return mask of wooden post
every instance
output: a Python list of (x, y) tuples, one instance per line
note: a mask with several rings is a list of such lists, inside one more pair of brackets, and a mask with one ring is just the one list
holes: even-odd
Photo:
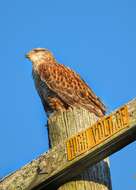
[[(51, 143), (54, 147), (48, 151), (13, 173), (12, 173), (0, 180), (0, 190), (55, 190), (66, 189), (78, 189), (87, 190), (91, 188), (91, 190), (106, 189), (111, 189), (110, 176), (109, 171), (108, 160), (104, 160), (95, 166), (94, 165), (101, 160), (114, 153), (118, 151), (127, 145), (136, 140), (136, 99), (135, 99), (115, 110), (110, 114), (98, 120), (95, 124), (91, 125), (92, 120), (98, 119), (93, 115), (86, 112), (88, 111), (82, 109), (78, 110), (69, 111), (66, 113), (58, 113), (55, 115), (53, 115), (49, 118), (50, 134), (53, 129), (53, 134), (55, 135), (50, 137)], [(63, 138), (69, 134), (69, 131), (74, 131), (78, 129), (79, 125), (82, 128), (80, 132), (76, 133), (73, 137), (73, 132), (71, 137), (64, 142)], [(61, 128), (62, 133), (61, 134), (59, 126), (63, 126), (66, 128)], [(83, 129), (82, 125), (86, 127), (88, 125), (87, 129)], [(84, 171), (87, 167), (89, 170)], [(54, 146), (57, 142), (60, 143)], [(89, 166), (93, 166), (94, 167), (88, 168)]]
[[(69, 110), (65, 112), (59, 112), (55, 114), (50, 116), (48, 122), (49, 137), (50, 143), (51, 148), (63, 142), (69, 137), (73, 136), (74, 135), (78, 132), (86, 128), (91, 124), (95, 123), (98, 118), (92, 113), (91, 113), (84, 109), (80, 108), (75, 108)], [(90, 167), (83, 172), (79, 175), (73, 178), (60, 186), (56, 187), (57, 190), (112, 190), (111, 183), (109, 164), (108, 158), (107, 158), (98, 163), (92, 167)], [(59, 166), (59, 162), (57, 165)], [(83, 166), (78, 166), (81, 167)]]

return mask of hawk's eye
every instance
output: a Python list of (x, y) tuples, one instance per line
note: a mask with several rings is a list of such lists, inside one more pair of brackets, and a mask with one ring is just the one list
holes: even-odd
[(36, 49), (34, 49), (34, 52), (38, 52), (38, 50)]

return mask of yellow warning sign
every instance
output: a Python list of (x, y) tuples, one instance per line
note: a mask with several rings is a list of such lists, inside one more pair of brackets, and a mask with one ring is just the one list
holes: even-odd
[(76, 135), (67, 140), (66, 144), (67, 150), (67, 154), (68, 160), (71, 160), (75, 158), (81, 154), (84, 153), (97, 145), (98, 145), (104, 141), (108, 138), (112, 137), (115, 134), (121, 130), (127, 127), (129, 127), (129, 117), (128, 110), (127, 106), (124, 106), (112, 114), (108, 116), (106, 116), (99, 120), (93, 125), (89, 128), (84, 131), (80, 132)]

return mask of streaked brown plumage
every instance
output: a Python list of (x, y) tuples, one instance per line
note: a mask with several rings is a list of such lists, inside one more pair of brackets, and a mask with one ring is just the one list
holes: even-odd
[(89, 87), (80, 77), (80, 76), (70, 69), (61, 64), (57, 63), (57, 62), (53, 56), (48, 50), (41, 48), (36, 48), (38, 49), (34, 49), (27, 54), (27, 58), (28, 58), (32, 61), (33, 67), (33, 75), (35, 83), (36, 88), (40, 96), (45, 109), (47, 113), (48, 114), (52, 113), (55, 111), (65, 110), (69, 108), (70, 107), (82, 107), (86, 109), (91, 112), (95, 113), (98, 116), (103, 116), (106, 110), (104, 105), (100, 100)]

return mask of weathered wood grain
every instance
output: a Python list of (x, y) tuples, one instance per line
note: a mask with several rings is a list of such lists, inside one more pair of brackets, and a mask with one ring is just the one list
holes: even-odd
[[(119, 150), (136, 139), (136, 99), (127, 104), (129, 115), (129, 127), (125, 128), (103, 142), (91, 149), (70, 161), (67, 160), (67, 156), (66, 145), (65, 143), (59, 144), (33, 161), (12, 174), (8, 176), (1, 180), (0, 185), (0, 190), (19, 190), (42, 189), (44, 186), (44, 189), (53, 189), (52, 187), (61, 183), (69, 179), (72, 177), (77, 175), (87, 167), (93, 165), (99, 161)], [(40, 174), (41, 170), (44, 174)]]
[[(49, 137), (52, 148), (53, 147), (57, 145), (62, 143), (66, 144), (66, 140), (70, 137), (75, 135), (81, 131), (85, 130), (89, 126), (93, 125), (98, 119), (98, 117), (93, 113), (91, 113), (86, 110), (82, 108), (83, 109), (74, 108), (62, 113), (59, 113), (50, 117), (48, 123), (49, 133)], [(107, 190), (111, 189), (111, 183), (110, 172), (109, 168), (108, 159), (106, 159), (98, 163), (93, 166), (87, 168), (83, 171), (77, 176), (73, 176), (75, 177), (70, 179), (63, 184), (61, 183), (65, 181), (63, 181), (59, 184), (55, 184), (55, 188), (53, 185), (51, 189), (64, 190), (89, 190), (96, 189), (97, 186), (97, 190)], [(69, 172), (69, 177), (71, 174), (71, 172)], [(59, 161), (57, 165), (60, 165)], [(78, 166), (81, 167), (83, 166)]]

